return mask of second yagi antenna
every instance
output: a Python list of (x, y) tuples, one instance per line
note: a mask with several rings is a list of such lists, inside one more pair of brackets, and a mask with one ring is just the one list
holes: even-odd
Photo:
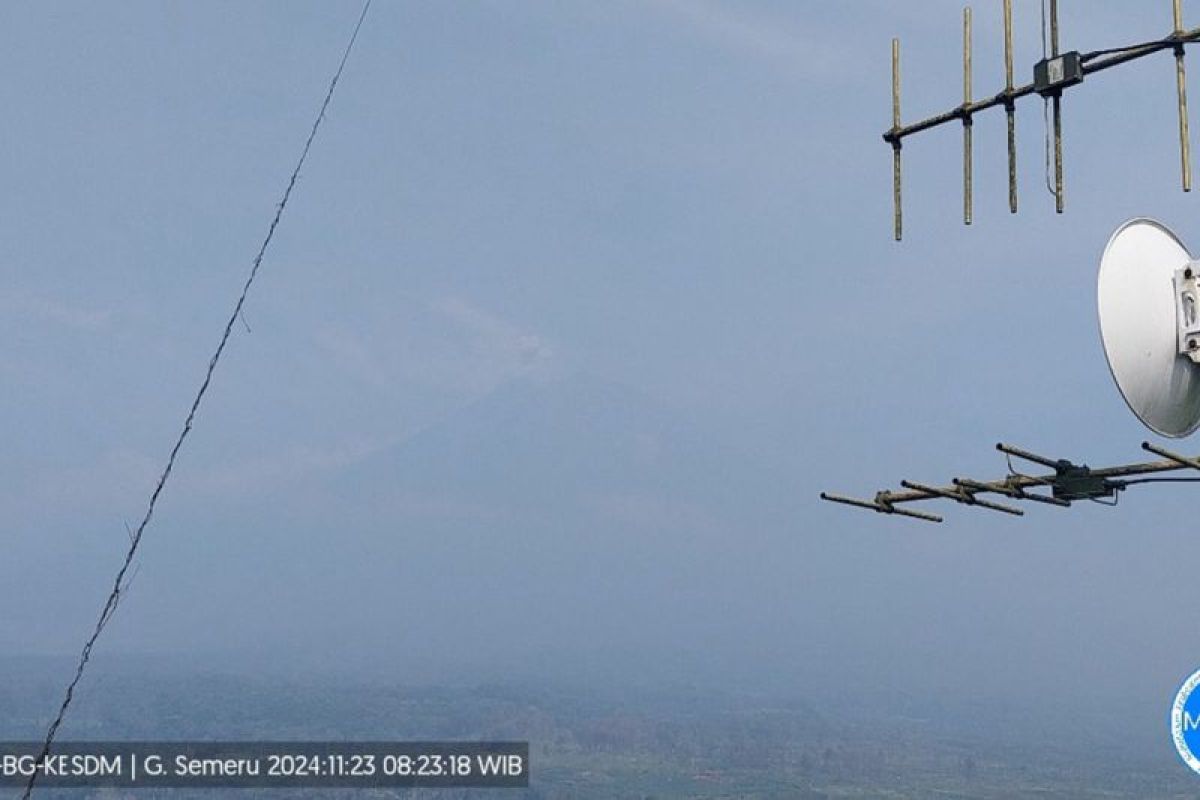
[(976, 101), (972, 97), (972, 13), (969, 7), (963, 11), (963, 103), (949, 110), (909, 125), (902, 125), (900, 110), (900, 47), (898, 38), (892, 40), (892, 125), (882, 136), (893, 149), (894, 234), (897, 241), (902, 239), (902, 180), (901, 157), (902, 142), (907, 137), (944, 124), (959, 121), (963, 128), (963, 224), (971, 224), (973, 215), (972, 154), (972, 128), (975, 114), (996, 107), (1004, 107), (1007, 120), (1008, 198), (1010, 213), (1017, 212), (1015, 101), (1033, 94), (1041, 95), (1052, 109), (1054, 178), (1053, 186), (1057, 214), (1064, 210), (1062, 126), (1062, 97), (1064, 90), (1082, 82), (1085, 76), (1165, 50), (1173, 51), (1175, 60), (1182, 189), (1186, 192), (1191, 190), (1191, 174), (1184, 58), (1185, 45), (1200, 41), (1200, 28), (1185, 30), (1183, 26), (1181, 0), (1172, 0), (1174, 31), (1161, 39), (1087, 52), (1073, 51), (1059, 53), (1058, 0), (1049, 0), (1049, 52), (1044, 51), (1042, 59), (1033, 66), (1033, 82), (1014, 87), (1013, 61), (1012, 0), (1003, 0), (1005, 88), (995, 95)]

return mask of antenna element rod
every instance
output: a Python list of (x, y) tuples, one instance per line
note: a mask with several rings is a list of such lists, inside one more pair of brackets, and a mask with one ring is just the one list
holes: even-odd
[[(901, 139), (897, 136), (892, 140), (893, 154), (893, 161), (894, 239), (899, 242), (902, 238), (902, 204), (901, 181)], [(900, 106), (900, 45), (898, 37), (892, 39), (892, 79), (893, 133), (898, 133), (901, 127)]]
[(963, 105), (964, 177), (964, 224), (970, 225), (972, 221), (972, 119), (969, 108), (972, 101), (971, 70), (971, 8), (965, 7), (963, 13), (963, 82), (964, 96)]
[[(1052, 100), (1053, 110), (1056, 213), (1063, 213), (1064, 206), (1063, 189), (1062, 119), (1061, 112), (1061, 91), (1054, 95)], [(1051, 57), (1056, 59), (1059, 55), (1059, 34), (1058, 27), (1057, 0), (1050, 0)]]
[(1059, 54), (1059, 38), (1058, 23), (1057, 0), (1050, 0), (1049, 6), (1050, 10), (1051, 57), (1056, 58)]
[(1177, 454), (1148, 442), (1142, 442), (1142, 448), (1147, 451), (1154, 453), (1170, 460), (1181, 466), (1200, 469), (1200, 460), (1184, 456)]
[(1016, 214), (1017, 210), (1015, 122), (1015, 104), (1012, 97), (1013, 85), (1013, 42), (1012, 19), (1012, 0), (1004, 0), (1005, 73), (1006, 77), (1005, 102), (1007, 121), (1009, 196), (1010, 213)]
[[(1189, 192), (1191, 188), (1190, 144), (1186, 92), (1186, 76), (1184, 62), (1184, 45), (1179, 41), (1174, 48), (1175, 54), (1181, 162), (1183, 192)], [(1173, 0), (1174, 32), (1176, 38), (1184, 34), (1182, 15), (1182, 0)]]
[(881, 513), (898, 515), (929, 522), (939, 523), (943, 522), (943, 518), (938, 515), (895, 507), (889, 503), (883, 503), (877, 500), (869, 501), (852, 498), (836, 494), (821, 492), (820, 496), (822, 500), (875, 511)]
[(1002, 443), (997, 443), (996, 449), (1001, 452), (1013, 456), (1057, 470), (1060, 465), (1059, 461), (1032, 453), (1028, 451)]
[(1054, 135), (1055, 187), (1055, 201), (1056, 213), (1062, 214), (1064, 209), (1063, 167), (1062, 132), (1061, 95), (1055, 95), (1052, 100)]

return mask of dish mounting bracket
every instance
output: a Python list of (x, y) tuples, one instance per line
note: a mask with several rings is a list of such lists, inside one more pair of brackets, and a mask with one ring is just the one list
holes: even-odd
[(1174, 292), (1176, 308), (1178, 354), (1188, 356), (1193, 362), (1200, 363), (1200, 262), (1193, 261), (1174, 272)]

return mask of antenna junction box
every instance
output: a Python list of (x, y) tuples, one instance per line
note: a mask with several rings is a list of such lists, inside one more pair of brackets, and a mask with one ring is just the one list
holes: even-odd
[(1078, 465), (1061, 460), (1056, 468), (1056, 476), (1052, 485), (1052, 497), (1068, 501), (1109, 498), (1114, 495), (1117, 488), (1111, 481), (1100, 475), (1095, 475), (1087, 465)]
[(1034, 89), (1045, 98), (1060, 94), (1063, 89), (1082, 82), (1084, 76), (1081, 55), (1077, 50), (1048, 59), (1044, 59), (1036, 63), (1034, 69)]
[(1200, 363), (1200, 282), (1197, 271), (1200, 267), (1200, 262), (1192, 261), (1186, 266), (1175, 271), (1173, 280), (1175, 291), (1178, 353), (1189, 357), (1193, 362)]

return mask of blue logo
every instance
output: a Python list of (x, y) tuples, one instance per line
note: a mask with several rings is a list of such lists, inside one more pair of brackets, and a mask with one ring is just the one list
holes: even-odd
[(1191, 675), (1180, 688), (1175, 698), (1171, 715), (1171, 729), (1173, 741), (1182, 760), (1194, 771), (1200, 774), (1200, 691), (1196, 691), (1200, 684), (1200, 669)]

